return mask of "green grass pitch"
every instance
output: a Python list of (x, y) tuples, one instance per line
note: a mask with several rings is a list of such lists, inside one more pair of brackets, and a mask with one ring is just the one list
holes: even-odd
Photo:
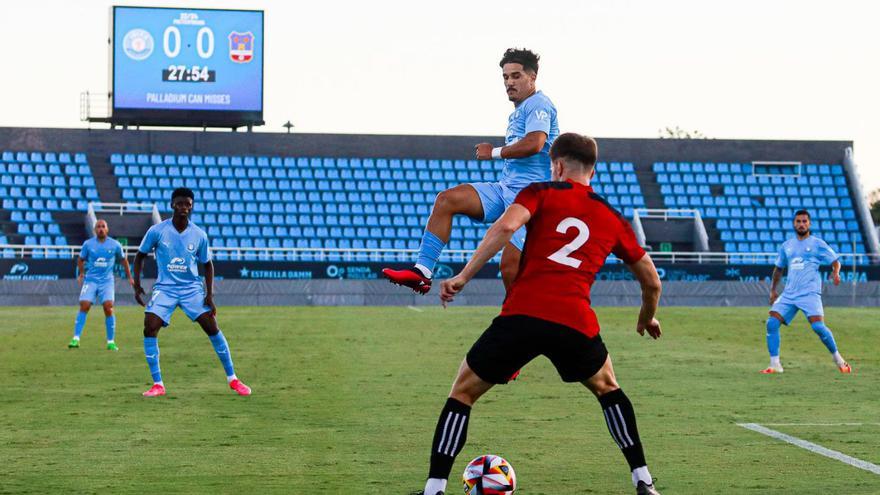
[[(254, 389), (253, 397), (240, 398), (227, 388), (221, 367), (205, 334), (178, 312), (171, 326), (160, 333), (161, 364), (169, 396), (156, 399), (141, 398), (150, 378), (143, 358), (140, 308), (118, 309), (118, 354), (104, 350), (103, 314), (92, 311), (79, 350), (67, 350), (76, 308), (0, 308), (0, 493), (172, 493), (405, 494), (422, 487), (433, 428), (461, 358), (497, 312), (497, 308), (425, 308), (422, 313), (403, 308), (220, 307), (218, 319), (229, 340), (239, 376)], [(876, 309), (830, 308), (826, 317), (843, 353), (854, 366), (855, 375), (841, 376), (802, 316), (782, 332), (784, 375), (764, 376), (756, 372), (767, 364), (763, 327), (767, 312), (761, 308), (662, 308), (663, 338), (653, 342), (634, 333), (635, 308), (597, 309), (620, 383), (634, 404), (651, 471), (664, 494), (880, 493), (880, 476), (739, 427), (736, 423), (788, 423), (768, 427), (875, 464), (880, 464), (880, 333)], [(518, 382), (491, 390), (474, 408), (468, 441), (453, 470), (448, 493), (459, 493), (458, 477), (467, 461), (483, 452), (505, 456), (517, 470), (521, 494), (634, 494), (625, 461), (609, 436), (597, 401), (581, 386), (561, 383), (549, 362), (541, 357), (525, 368)], [(855, 425), (820, 426), (816, 423), (860, 423)]]

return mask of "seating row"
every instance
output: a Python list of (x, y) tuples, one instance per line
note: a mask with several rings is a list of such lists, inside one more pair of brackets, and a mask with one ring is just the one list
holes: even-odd
[[(678, 162), (654, 162), (653, 171), (659, 173), (667, 172), (672, 173), (678, 172), (693, 173), (750, 174), (754, 172), (753, 164), (747, 163)], [(805, 164), (798, 166), (790, 166), (797, 170), (797, 174), (843, 175), (843, 167), (839, 164)], [(782, 175), (789, 170), (777, 165), (776, 170)], [(758, 165), (763, 170), (775, 170), (764, 165)]]
[(56, 152), (22, 151), (14, 152), (9, 150), (0, 152), (0, 161), (10, 163), (46, 163), (50, 164), (65, 163), (87, 164), (87, 157), (85, 153), (81, 152), (74, 153), (71, 159), (71, 153), (66, 152), (54, 153)]

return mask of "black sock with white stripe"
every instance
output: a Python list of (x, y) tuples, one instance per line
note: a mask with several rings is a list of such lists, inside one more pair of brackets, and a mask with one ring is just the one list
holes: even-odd
[(645, 457), (638, 433), (633, 406), (621, 388), (598, 397), (598, 399), (602, 407), (608, 429), (615, 442), (621, 449), (629, 465), (631, 471), (646, 466)]
[(471, 407), (453, 398), (448, 398), (439, 418), (433, 439), (430, 463), (429, 478), (448, 479), (456, 456), (458, 455), (466, 441), (469, 418)]

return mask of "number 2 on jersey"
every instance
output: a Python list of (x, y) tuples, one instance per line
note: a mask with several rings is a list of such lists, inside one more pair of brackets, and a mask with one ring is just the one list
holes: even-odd
[(590, 234), (589, 227), (580, 219), (573, 217), (567, 217), (560, 222), (556, 228), (557, 232), (564, 234), (571, 228), (575, 228), (579, 231), (577, 237), (557, 251), (547, 257), (555, 262), (578, 269), (583, 261), (571, 257), (570, 254), (580, 248), (588, 241)]

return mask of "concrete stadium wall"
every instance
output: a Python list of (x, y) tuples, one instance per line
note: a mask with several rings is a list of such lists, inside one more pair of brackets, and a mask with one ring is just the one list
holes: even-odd
[[(485, 141), (500, 145), (504, 142), (502, 136), (456, 136), (315, 134), (255, 132), (220, 132), (135, 130), (18, 128), (0, 127), (0, 149), (15, 150), (78, 151), (112, 150), (117, 152), (142, 153), (309, 156), (327, 157), (423, 158), (472, 159), (474, 144)], [(803, 141), (702, 139), (642, 139), (598, 138), (600, 160), (631, 161), (638, 164), (648, 164), (658, 161), (676, 160), (705, 161), (800, 160), (809, 163), (843, 163), (845, 149), (852, 146), (852, 141)], [(505, 116), (499, 115), (499, 132), (506, 127)], [(563, 130), (589, 133), (589, 129), (570, 129)]]
[[(276, 281), (226, 280), (217, 282), (215, 301), (221, 306), (427, 306), (439, 304), (437, 287), (428, 296), (418, 296), (407, 290), (382, 281), (326, 280), (292, 281)], [(769, 285), (764, 282), (707, 281), (703, 282), (665, 282), (661, 306), (768, 306)], [(73, 279), (52, 281), (0, 281), (0, 306), (74, 306), (78, 300), (79, 286)], [(880, 306), (880, 281), (855, 284), (843, 284), (838, 287), (826, 286), (823, 296), (825, 307), (846, 306)], [(637, 282), (621, 281), (597, 281), (593, 288), (592, 301), (594, 306), (636, 306), (640, 304), (640, 292)], [(499, 306), (504, 299), (504, 290), (500, 280), (474, 280), (456, 300), (455, 305)], [(117, 305), (135, 305), (132, 292), (126, 282), (117, 280), (116, 291)], [(150, 287), (153, 281), (146, 281), (145, 287)]]

